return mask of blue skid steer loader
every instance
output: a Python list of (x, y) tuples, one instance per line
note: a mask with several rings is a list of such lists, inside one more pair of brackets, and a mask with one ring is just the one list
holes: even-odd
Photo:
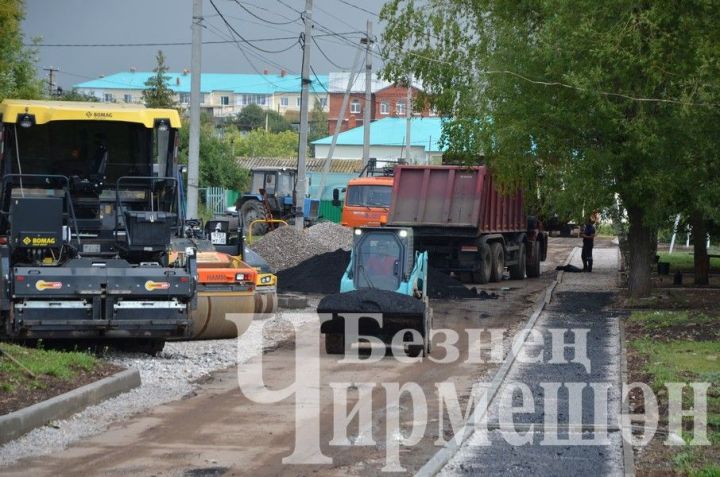
[(379, 338), (386, 346), (401, 347), (408, 356), (425, 356), (430, 353), (430, 333), (432, 326), (432, 313), (427, 296), (428, 259), (427, 253), (414, 251), (412, 229), (387, 227), (369, 227), (354, 229), (354, 241), (350, 262), (341, 281), (340, 293), (324, 297), (318, 305), (318, 312), (321, 317), (321, 332), (325, 334), (325, 349), (328, 354), (343, 354), (353, 346), (357, 346), (362, 336)]

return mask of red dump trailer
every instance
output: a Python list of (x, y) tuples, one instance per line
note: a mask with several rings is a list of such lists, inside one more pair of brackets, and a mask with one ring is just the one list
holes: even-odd
[(526, 214), (521, 191), (504, 195), (497, 189), (487, 168), (483, 166), (473, 167), (449, 166), (396, 166), (388, 226), (413, 227), (416, 250), (427, 250), (431, 266), (449, 273), (453, 272), (464, 282), (482, 283), (502, 280), (505, 269), (509, 269), (511, 279), (537, 277), (540, 273), (540, 262), (545, 260), (547, 249), (547, 239), (536, 219)]

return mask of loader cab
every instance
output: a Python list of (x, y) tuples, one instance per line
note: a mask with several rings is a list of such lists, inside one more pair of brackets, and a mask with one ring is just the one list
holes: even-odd
[(400, 291), (408, 281), (414, 267), (414, 261), (411, 230), (386, 227), (360, 228), (354, 230), (353, 258), (350, 263), (348, 271), (341, 287), (342, 291), (348, 291), (353, 289), (372, 288), (390, 291)]

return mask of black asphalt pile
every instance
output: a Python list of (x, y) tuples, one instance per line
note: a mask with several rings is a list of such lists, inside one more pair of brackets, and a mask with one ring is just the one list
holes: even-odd
[(410, 296), (402, 295), (388, 291), (376, 289), (361, 289), (350, 292), (328, 295), (321, 300), (317, 309), (318, 313), (346, 312), (351, 313), (380, 313), (398, 315), (422, 315), (426, 308), (422, 301)]
[(314, 256), (291, 268), (285, 269), (277, 273), (279, 291), (283, 292), (288, 291), (308, 293), (330, 294), (339, 292), (341, 279), (350, 261), (350, 252), (338, 248), (338, 250)]
[[(293, 292), (327, 294), (339, 293), (340, 282), (349, 263), (351, 254), (346, 251), (339, 249), (338, 250), (310, 257), (293, 267), (282, 270), (277, 273), (278, 279), (278, 289), (282, 292)], [(446, 274), (436, 270), (430, 267), (428, 271), (428, 294), (429, 298), (452, 299), (464, 298), (485, 299), (497, 298), (496, 294), (483, 291), (478, 292), (475, 288), (469, 289), (460, 282)]]

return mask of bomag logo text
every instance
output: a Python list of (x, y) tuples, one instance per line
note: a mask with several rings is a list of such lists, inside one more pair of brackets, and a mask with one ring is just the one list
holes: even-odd
[(51, 246), (56, 244), (56, 237), (27, 237), (27, 236), (22, 239), (22, 243), (27, 246), (39, 247), (40, 246)]
[(89, 111), (86, 113), (86, 117), (90, 119), (90, 118), (95, 119), (110, 119), (113, 117), (111, 112), (95, 112)]

